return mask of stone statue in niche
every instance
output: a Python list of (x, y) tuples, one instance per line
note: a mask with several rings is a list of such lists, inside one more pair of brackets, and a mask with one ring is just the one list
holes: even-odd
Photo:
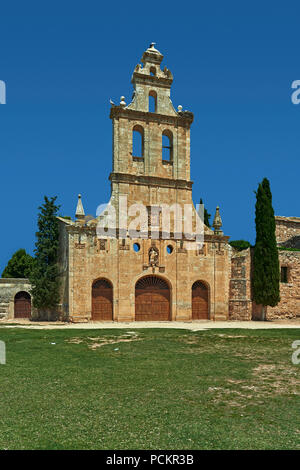
[(156, 250), (152, 247), (149, 251), (149, 265), (153, 267), (156, 266), (158, 266), (159, 257), (158, 255), (158, 251)]

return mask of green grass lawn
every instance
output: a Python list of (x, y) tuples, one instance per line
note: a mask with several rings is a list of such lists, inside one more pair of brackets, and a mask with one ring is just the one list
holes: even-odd
[(0, 449), (294, 449), (299, 448), (300, 434), (299, 366), (291, 363), (291, 343), (300, 338), (300, 329), (260, 330), (213, 330), (197, 332), (165, 329), (112, 330), (39, 330), (0, 328), (0, 340), (6, 341), (7, 365), (0, 365)]

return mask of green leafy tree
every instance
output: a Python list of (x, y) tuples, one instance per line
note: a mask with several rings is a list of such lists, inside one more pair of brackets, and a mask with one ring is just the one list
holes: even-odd
[(275, 232), (275, 222), (274, 211), (272, 205), (272, 197), (269, 180), (265, 177), (258, 187), (256, 194), (255, 218), (256, 228), (256, 241), (254, 249), (253, 262), (254, 265), (252, 283), (252, 293), (255, 303), (262, 306), (262, 320), (266, 319), (266, 306), (276, 306), (280, 300), (280, 277), (278, 251), (277, 246)]
[(57, 307), (59, 300), (59, 291), (60, 283), (59, 279), (58, 260), (59, 232), (59, 228), (57, 218), (58, 211), (60, 206), (56, 205), (56, 197), (48, 198), (45, 195), (43, 204), (39, 207), (38, 222), (38, 231), (36, 234), (36, 240), (35, 258), (31, 274), (29, 278), (32, 285), (31, 293), (33, 297), (33, 306), (37, 309), (40, 319), (51, 319), (56, 315)]
[(251, 246), (250, 242), (249, 242), (245, 240), (232, 240), (234, 241), (230, 241), (229, 243), (231, 246), (239, 251), (242, 251), (249, 248)]
[[(210, 223), (209, 220), (211, 217), (211, 213), (210, 215), (205, 207), (204, 208), (204, 224), (208, 227), (210, 227)], [(203, 201), (201, 197), (200, 202), (200, 204), (203, 204)]]
[(2, 278), (27, 278), (30, 274), (32, 267), (33, 263), (33, 259), (31, 255), (27, 254), (25, 249), (19, 249), (12, 256), (2, 274)]

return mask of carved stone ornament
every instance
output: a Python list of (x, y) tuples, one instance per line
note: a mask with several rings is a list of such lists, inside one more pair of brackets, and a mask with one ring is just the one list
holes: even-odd
[(159, 259), (159, 255), (157, 249), (156, 249), (152, 247), (149, 251), (149, 265), (153, 267), (156, 266), (158, 266)]

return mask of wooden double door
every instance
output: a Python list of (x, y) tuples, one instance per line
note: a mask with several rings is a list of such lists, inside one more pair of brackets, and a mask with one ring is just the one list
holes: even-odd
[(30, 295), (26, 292), (20, 292), (16, 294), (14, 301), (14, 317), (17, 318), (30, 318), (31, 316), (31, 299)]
[(196, 281), (192, 287), (192, 319), (195, 320), (205, 319), (209, 319), (209, 294), (207, 286), (201, 281)]
[(137, 282), (135, 290), (135, 317), (136, 321), (166, 321), (170, 320), (170, 290), (168, 285), (162, 278), (155, 276), (146, 276)]
[(92, 320), (97, 321), (113, 321), (113, 288), (110, 282), (104, 279), (101, 279), (94, 282), (92, 288)]

